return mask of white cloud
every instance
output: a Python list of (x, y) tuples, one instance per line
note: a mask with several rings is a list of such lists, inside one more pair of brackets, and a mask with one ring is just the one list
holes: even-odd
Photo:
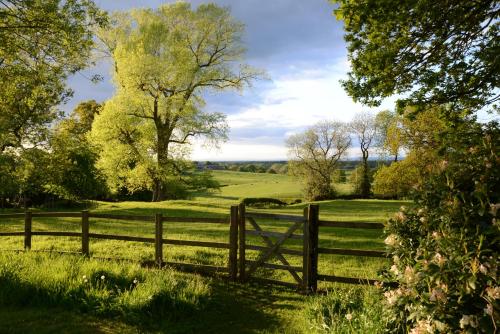
[[(274, 87), (264, 92), (262, 101), (259, 105), (247, 108), (238, 113), (229, 115), (227, 119), (231, 129), (238, 130), (244, 130), (255, 134), (255, 137), (243, 141), (234, 139), (222, 145), (220, 154), (209, 153), (198, 145), (194, 148), (193, 159), (202, 160), (212, 155), (212, 160), (280, 160), (286, 158), (285, 139), (291, 134), (304, 129), (322, 120), (331, 119), (349, 122), (354, 114), (368, 108), (353, 102), (343, 89), (339, 80), (345, 78), (349, 64), (344, 58), (334, 63), (320, 69), (300, 68), (288, 69), (287, 74), (274, 79)], [(269, 144), (261, 143), (267, 139), (258, 133), (264, 129), (271, 129), (273, 128), (281, 129), (275, 135), (281, 137), (283, 145), (276, 145), (277, 140), (269, 141)], [(394, 100), (384, 102), (377, 110), (394, 107)]]

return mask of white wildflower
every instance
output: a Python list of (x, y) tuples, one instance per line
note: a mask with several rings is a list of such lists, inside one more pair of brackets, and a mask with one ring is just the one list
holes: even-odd
[(390, 271), (394, 273), (394, 275), (398, 275), (399, 273), (398, 267), (396, 265), (392, 265), (390, 269)]
[(486, 266), (483, 264), (482, 263), (479, 267), (479, 271), (484, 274), (486, 275), (488, 271)]
[(345, 315), (345, 316), (348, 321), (351, 321), (352, 319), (352, 314), (348, 313)]
[(393, 246), (397, 244), (397, 236), (393, 234), (390, 234), (384, 241), (385, 244), (389, 246)]
[(489, 297), (493, 299), (500, 299), (500, 287), (496, 286), (498, 287), (488, 287), (486, 288), (486, 292)]
[(479, 325), (478, 324), (476, 317), (473, 315), (463, 315), (459, 323), (460, 327), (461, 328), (463, 329), (467, 327), (468, 326), (475, 328)]
[(492, 304), (487, 304), (486, 308), (484, 309), (484, 313), (491, 316), (493, 315), (493, 309)]
[(101, 277), (101, 280), (104, 280), (105, 278), (105, 276), (103, 274)]

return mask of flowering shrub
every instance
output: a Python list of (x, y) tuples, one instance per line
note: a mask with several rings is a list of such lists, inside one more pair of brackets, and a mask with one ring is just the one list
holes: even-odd
[(500, 145), (500, 140), (498, 124), (481, 125), (473, 122), (464, 122), (453, 127), (451, 131), (443, 136), (443, 148), (440, 154), (443, 159), (427, 181), (417, 189), (416, 207), (410, 210), (403, 207), (389, 223), (387, 229), (388, 235), (385, 241), (393, 257), (391, 267), (385, 274), (388, 279), (399, 281), (399, 287), (385, 290), (385, 300), (390, 310), (389, 332), (412, 333), (493, 333), (500, 330), (500, 286), (499, 275), (500, 224), (498, 220), (500, 211), (499, 184), (500, 159), (497, 150)]

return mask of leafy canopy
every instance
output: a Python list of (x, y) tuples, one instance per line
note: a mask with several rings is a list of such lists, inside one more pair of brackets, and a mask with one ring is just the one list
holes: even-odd
[(495, 0), (469, 1), (456, 0), (448, 1), (434, 1), (430, 0), (418, 1), (337, 0), (338, 7), (335, 11), (336, 17), (344, 21), (345, 39), (348, 44), (348, 55), (352, 66), (348, 79), (343, 82), (345, 89), (355, 100), (371, 106), (378, 106), (383, 98), (396, 94), (403, 94), (397, 105), (402, 109), (407, 105), (420, 106), (453, 103), (461, 109), (478, 110), (499, 100), (499, 88), (500, 4)]
[(102, 114), (96, 117), (92, 132), (93, 140), (101, 146), (102, 150), (99, 164), (116, 186), (123, 186), (132, 191), (139, 189), (153, 189), (153, 200), (161, 200), (173, 178), (181, 177), (185, 170), (190, 144), (193, 138), (203, 137), (211, 143), (226, 139), (227, 127), (224, 114), (202, 111), (205, 104), (203, 94), (208, 91), (216, 92), (228, 89), (242, 89), (261, 73), (241, 63), (245, 51), (241, 41), (243, 25), (232, 18), (227, 8), (222, 8), (212, 4), (199, 6), (193, 11), (188, 3), (164, 4), (157, 9), (139, 9), (115, 14), (112, 19), (112, 29), (103, 30), (98, 34), (115, 62), (114, 82), (117, 88), (117, 94), (105, 104)]

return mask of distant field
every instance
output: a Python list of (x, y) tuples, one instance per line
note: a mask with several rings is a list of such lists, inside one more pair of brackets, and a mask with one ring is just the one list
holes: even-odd
[[(220, 192), (202, 194), (190, 200), (167, 201), (158, 203), (140, 202), (126, 202), (118, 203), (96, 202), (90, 210), (102, 213), (149, 215), (159, 212), (167, 216), (219, 217), (228, 215), (230, 205), (238, 203), (244, 197), (300, 198), (300, 184), (290, 176), (271, 174), (260, 174), (223, 171), (215, 171), (215, 176), (223, 186)], [(231, 302), (243, 298), (246, 307), (252, 308), (259, 307), (259, 317), (262, 327), (249, 332), (283, 332), (282, 328), (290, 328), (290, 333), (307, 331), (308, 324), (300, 310), (305, 306), (303, 298), (293, 297), (294, 293), (278, 289), (273, 291), (272, 301), (265, 301), (268, 288), (256, 287), (252, 293), (264, 299), (259, 303), (232, 294), (245, 294), (246, 288), (234, 287), (228, 288), (204, 279), (208, 290), (204, 290), (202, 299), (208, 298), (210, 307), (218, 303), (232, 309)], [(402, 206), (410, 203), (402, 201), (361, 200), (335, 200), (319, 202), (321, 218), (347, 221), (364, 220), (382, 223)], [(331, 248), (383, 249), (383, 236), (380, 230), (354, 230), (334, 228), (320, 228), (320, 246)], [(365, 258), (344, 256), (320, 255), (319, 261), (320, 273), (365, 278), (376, 278), (376, 273), (385, 263), (384, 259)], [(137, 261), (154, 259), (154, 248), (152, 244), (105, 240), (91, 240), (90, 249), (92, 257), (133, 259)], [(224, 242), (228, 242), (228, 225), (165, 223), (164, 238)], [(164, 257), (168, 261), (225, 266), (227, 262), (227, 251), (214, 249), (182, 246), (164, 245)], [(154, 233), (154, 224), (148, 223), (117, 221), (91, 218), (90, 232), (152, 237)], [(80, 238), (33, 236), (32, 250), (51, 250), (78, 251), (80, 247)], [(80, 231), (80, 220), (68, 218), (33, 218), (33, 230), (44, 231)], [(23, 237), (0, 237), (0, 250), (22, 249)], [(0, 220), (0, 231), (19, 231), (23, 229), (23, 220)], [(301, 214), (306, 203), (274, 209), (263, 210), (275, 213)], [(258, 274), (264, 277), (293, 281), (287, 272), (261, 270)], [(258, 221), (265, 230), (284, 231), (290, 224), (265, 221)], [(286, 248), (301, 249), (301, 241), (289, 240), (285, 244)], [(212, 328), (219, 328), (218, 332), (224, 332), (224, 325), (206, 320)], [(300, 257), (286, 256), (293, 265), (301, 265)], [(136, 332), (137, 328), (122, 323), (123, 332)], [(253, 321), (244, 315), (241, 321), (236, 323), (236, 328)], [(39, 317), (40, 310), (31, 309), (26, 311), (29, 317)], [(249, 239), (248, 243), (264, 245), (257, 237)], [(255, 258), (258, 253), (248, 250), (248, 258)], [(12, 324), (15, 319), (3, 319), (0, 314), (0, 321)], [(160, 326), (172, 326), (171, 318)], [(322, 284), (321, 288), (332, 288), (333, 284)], [(114, 326), (113, 322), (103, 322), (102, 326)], [(284, 310), (276, 305), (287, 305)], [(256, 317), (254, 309), (248, 311)], [(0, 287), (0, 301), (2, 297), (2, 287)], [(69, 316), (77, 319), (81, 316), (75, 315)], [(96, 320), (90, 317), (93, 326)], [(126, 267), (133, 264), (122, 264)], [(212, 309), (209, 314), (215, 315)]]
[[(238, 199), (246, 197), (257, 197), (290, 198), (302, 198), (301, 190), (302, 186), (299, 180), (292, 176), (280, 174), (258, 173), (254, 173), (227, 171), (218, 171), (213, 171), (215, 179), (220, 182), (222, 186), (219, 194), (215, 193), (214, 196), (226, 197), (232, 199)], [(347, 183), (334, 185), (339, 194), (349, 194), (352, 190), (351, 185)]]

